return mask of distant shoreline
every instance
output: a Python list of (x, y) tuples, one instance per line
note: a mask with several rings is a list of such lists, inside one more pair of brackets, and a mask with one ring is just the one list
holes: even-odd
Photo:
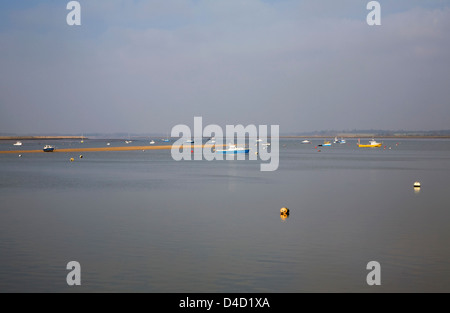
[(337, 135), (339, 136), (331, 135), (327, 136), (323, 135), (315, 135), (307, 136), (303, 135), (295, 136), (280, 136), (280, 138), (300, 138), (298, 139), (310, 138), (314, 139), (315, 138), (319, 139), (328, 138), (338, 137), (341, 138), (351, 138), (355, 139), (360, 138), (374, 138), (397, 139), (449, 139), (450, 135), (441, 135), (443, 136), (435, 135), (384, 135), (386, 136), (380, 135), (369, 135), (365, 134), (357, 135), (350, 134), (348, 135)]
[[(279, 138), (308, 139), (323, 139), (336, 137), (343, 138), (375, 138), (398, 139), (450, 139), (450, 135), (383, 135), (353, 134), (346, 134), (344, 135), (309, 135), (287, 135), (279, 136)], [(65, 140), (69, 139), (74, 140), (89, 140), (89, 137), (79, 136), (0, 136), (0, 140)], [(179, 138), (172, 137), (170, 138), (174, 140)], [(108, 138), (112, 140), (115, 138)]]
[(75, 139), (79, 140), (84, 139), (88, 139), (87, 137), (81, 136), (0, 136), (0, 140), (41, 140), (43, 139), (48, 140), (56, 140), (71, 139)]

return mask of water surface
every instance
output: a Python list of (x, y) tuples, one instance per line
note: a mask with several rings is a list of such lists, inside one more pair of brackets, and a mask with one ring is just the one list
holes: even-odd
[[(102, 152), (83, 153), (83, 159), (73, 153), (10, 154), (0, 155), (0, 292), (291, 292), (450, 292), (450, 199), (450, 140), (383, 140), (386, 149), (358, 149), (352, 139), (348, 144), (314, 148), (320, 141), (305, 146), (295, 139), (281, 139), (280, 144), (280, 166), (276, 172), (260, 172), (259, 161), (173, 161), (169, 150)], [(82, 286), (74, 288), (66, 285), (66, 264), (73, 260), (81, 262)], [(382, 285), (371, 287), (366, 284), (366, 266), (371, 260), (381, 263)], [(24, 146), (17, 148), (10, 142), (0, 142), (0, 150), (39, 149), (48, 142), (24, 141)], [(81, 142), (57, 141), (57, 148), (81, 147)], [(285, 205), (292, 212), (287, 220), (280, 219), (279, 211)], [(85, 140), (84, 146), (106, 146), (106, 141)], [(413, 192), (413, 183), (417, 180), (423, 184), (420, 193)], [(110, 141), (113, 146), (125, 143)], [(137, 146), (149, 143), (134, 141)]]

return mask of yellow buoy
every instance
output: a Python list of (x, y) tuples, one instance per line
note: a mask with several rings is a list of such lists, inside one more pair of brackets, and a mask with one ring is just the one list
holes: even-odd
[(74, 162), (74, 158), (70, 158), (70, 162)]
[(416, 193), (416, 194), (420, 193), (421, 185), (421, 183), (417, 181), (415, 182), (414, 183), (414, 193)]
[(289, 215), (289, 209), (285, 207), (284, 207), (280, 209), (280, 214), (287, 215)]
[(82, 159), (83, 157), (83, 155), (80, 155), (79, 158)]

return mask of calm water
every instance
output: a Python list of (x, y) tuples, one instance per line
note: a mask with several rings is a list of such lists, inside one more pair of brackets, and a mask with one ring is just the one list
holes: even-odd
[[(450, 292), (450, 140), (383, 140), (387, 150), (355, 148), (355, 140), (343, 145), (313, 149), (319, 140), (310, 145), (301, 145), (300, 140), (284, 139), (280, 143), (280, 166), (276, 172), (259, 172), (259, 161), (173, 161), (169, 150), (83, 153), (84, 159), (78, 159), (79, 153), (27, 154), (0, 154), (0, 292), (290, 292)], [(66, 263), (75, 260), (81, 263), (82, 286), (69, 288), (66, 283)], [(368, 286), (366, 264), (377, 260), (381, 265), (381, 286)], [(24, 141), (23, 149), (40, 149), (46, 142)], [(57, 141), (58, 148), (81, 147), (78, 141)], [(285, 205), (292, 212), (287, 220), (280, 219), (279, 211)], [(84, 146), (105, 146), (107, 141), (85, 141)], [(417, 180), (423, 184), (420, 193), (414, 192), (412, 183)], [(0, 142), (0, 150), (14, 149), (11, 142)], [(111, 141), (112, 146), (125, 144)], [(147, 145), (147, 141), (132, 144)]]

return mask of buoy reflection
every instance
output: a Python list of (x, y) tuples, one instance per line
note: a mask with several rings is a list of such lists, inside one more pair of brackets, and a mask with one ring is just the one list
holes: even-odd
[(287, 214), (280, 214), (280, 217), (282, 221), (284, 221), (289, 218), (289, 215)]

